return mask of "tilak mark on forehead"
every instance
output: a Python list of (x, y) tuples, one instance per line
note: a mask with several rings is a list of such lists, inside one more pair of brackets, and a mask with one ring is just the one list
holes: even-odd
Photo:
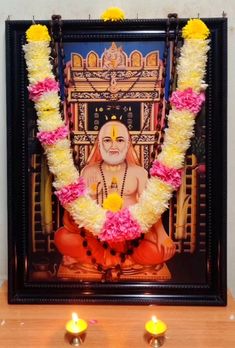
[(118, 133), (117, 128), (114, 124), (111, 129), (111, 137), (112, 141), (115, 141), (118, 136)]

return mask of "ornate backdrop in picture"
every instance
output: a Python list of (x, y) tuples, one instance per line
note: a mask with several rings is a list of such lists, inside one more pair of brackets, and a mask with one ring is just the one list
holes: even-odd
[[(54, 68), (59, 76), (64, 118), (69, 125), (74, 162), (89, 188), (90, 196), (100, 205), (113, 211), (135, 204), (146, 185), (149, 170), (153, 162), (161, 152), (169, 108), (169, 98), (175, 85), (178, 48), (178, 33), (175, 29), (174, 44), (166, 39), (166, 42), (112, 42), (56, 43), (53, 39), (55, 29), (52, 25), (52, 51), (54, 55)], [(196, 120), (195, 136), (187, 153), (182, 178), (182, 184), (169, 203), (169, 209), (148, 233), (132, 240), (117, 242), (101, 241), (84, 228), (78, 228), (70, 214), (62, 209), (55, 195), (53, 195), (52, 176), (48, 169), (47, 162), (40, 146), (35, 146), (35, 139), (32, 143), (30, 160), (32, 164), (30, 179), (31, 199), (31, 244), (29, 277), (32, 281), (69, 280), (138, 281), (144, 281), (201, 282), (205, 282), (205, 212), (206, 208), (205, 187), (205, 115), (203, 110)], [(183, 261), (185, 268), (183, 273), (181, 268)], [(32, 128), (32, 138), (36, 133)]]

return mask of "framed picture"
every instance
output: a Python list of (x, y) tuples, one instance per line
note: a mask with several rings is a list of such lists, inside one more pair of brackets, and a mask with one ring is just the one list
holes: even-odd
[[(226, 305), (226, 187), (227, 39), (227, 22), (225, 18), (206, 19), (204, 21), (210, 31), (210, 49), (207, 54), (206, 91), (206, 100), (196, 120), (191, 144), (187, 151), (182, 172), (182, 182), (178, 191), (174, 193), (168, 204), (169, 209), (163, 213), (155, 230), (151, 229), (145, 236), (122, 242), (102, 241), (84, 228), (76, 224), (70, 214), (61, 206), (53, 184), (53, 176), (49, 170), (45, 152), (38, 139), (37, 117), (33, 102), (29, 100), (28, 79), (23, 47), (26, 43), (25, 31), (31, 26), (31, 21), (6, 21), (7, 125), (8, 159), (8, 207), (9, 303), (89, 303), (120, 304), (209, 305)], [(41, 21), (40, 24), (46, 25), (51, 35), (51, 61), (55, 75), (60, 87), (60, 110), (69, 129), (68, 137), (71, 144), (71, 154), (75, 167), (89, 186), (89, 195), (100, 206), (105, 206), (108, 194), (117, 192), (127, 206), (137, 202), (140, 188), (144, 183), (154, 158), (160, 156), (164, 143), (170, 108), (170, 98), (177, 85), (177, 67), (180, 49), (183, 45), (182, 28), (187, 21), (171, 14), (167, 19), (135, 20), (125, 20), (117, 24), (96, 20), (61, 20), (60, 16), (53, 16), (51, 21)], [(111, 161), (117, 155), (124, 156), (118, 161)], [(161, 233), (167, 243), (160, 245)]]

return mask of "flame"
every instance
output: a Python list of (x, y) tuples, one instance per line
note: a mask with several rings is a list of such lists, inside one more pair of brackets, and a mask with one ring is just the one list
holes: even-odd
[(155, 324), (159, 321), (158, 320), (156, 316), (152, 316), (152, 320)]
[(72, 318), (74, 322), (78, 322), (79, 319), (77, 314), (76, 313), (72, 313)]

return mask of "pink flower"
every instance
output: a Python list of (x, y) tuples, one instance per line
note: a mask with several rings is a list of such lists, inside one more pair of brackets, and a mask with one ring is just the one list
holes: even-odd
[(60, 201), (62, 205), (64, 205), (70, 203), (80, 197), (85, 195), (87, 192), (87, 190), (84, 178), (83, 177), (79, 177), (75, 182), (66, 186), (55, 192), (56, 195)]
[(205, 96), (204, 93), (197, 93), (192, 90), (192, 88), (188, 88), (187, 90), (181, 91), (178, 90), (172, 93), (172, 95), (170, 99), (171, 105), (175, 107), (177, 110), (181, 110), (185, 109), (188, 110), (193, 113), (196, 114), (200, 111), (202, 105), (205, 100)]
[(175, 190), (178, 189), (181, 184), (182, 171), (181, 169), (169, 168), (163, 164), (158, 161), (154, 161), (150, 171), (151, 176), (158, 177), (159, 179), (172, 186)]
[(39, 132), (37, 135), (38, 138), (43, 145), (52, 145), (59, 140), (67, 137), (68, 135), (68, 130), (67, 126), (62, 126), (53, 131), (48, 131), (50, 132), (45, 131)]
[(52, 78), (46, 78), (42, 81), (40, 81), (33, 85), (30, 85), (28, 88), (29, 94), (29, 98), (33, 101), (35, 102), (39, 100), (39, 99), (44, 93), (53, 91), (54, 92), (58, 92), (59, 90), (59, 85), (57, 81), (56, 81)]
[(106, 220), (104, 224), (101, 232), (99, 235), (99, 239), (102, 241), (108, 241), (119, 242), (127, 240), (132, 240), (141, 236), (141, 229), (139, 225), (135, 219), (134, 220), (130, 212), (127, 208), (115, 213), (108, 211), (106, 214)]

